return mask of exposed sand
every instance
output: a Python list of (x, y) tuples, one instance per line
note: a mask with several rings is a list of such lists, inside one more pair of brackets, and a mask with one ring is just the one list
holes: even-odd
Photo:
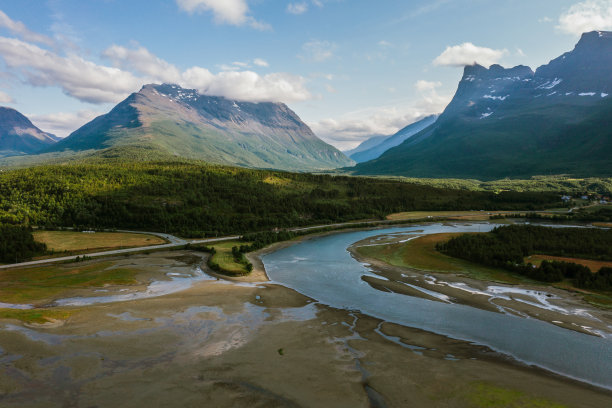
[[(416, 269), (393, 266), (379, 260), (361, 256), (355, 249), (361, 243), (356, 243), (348, 249), (355, 259), (371, 266), (371, 270), (385, 279), (378, 279), (364, 276), (365, 281), (375, 288), (381, 290), (386, 290), (410, 296), (416, 296), (432, 300), (443, 301), (447, 300), (455, 303), (459, 303), (489, 311), (527, 316), (549, 322), (565, 328), (589, 334), (612, 333), (612, 310), (595, 308), (582, 299), (579, 294), (545, 285), (506, 285), (474, 279), (451, 273), (437, 273), (421, 271)], [(444, 296), (436, 298), (425, 292), (421, 292), (413, 287), (421, 288)]]
[[(61, 326), (28, 327), (13, 321), (0, 322), (0, 406), (5, 407), (118, 407), (163, 406), (202, 407), (474, 407), (481, 394), (509, 390), (520, 396), (516, 406), (548, 406), (603, 407), (612, 405), (612, 393), (598, 389), (520, 364), (486, 348), (422, 331), (391, 324), (354, 312), (329, 308), (291, 290), (276, 284), (205, 280), (195, 283), (188, 289), (158, 297), (75, 308), (72, 317)], [(201, 253), (178, 251), (116, 259), (117, 265), (133, 264), (143, 268), (150, 262), (150, 275), (143, 271), (142, 280), (168, 272), (181, 273), (204, 262)]]

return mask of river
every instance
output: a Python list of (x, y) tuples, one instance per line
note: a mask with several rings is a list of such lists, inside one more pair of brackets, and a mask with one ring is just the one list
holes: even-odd
[(562, 328), (543, 321), (507, 314), (491, 312), (459, 304), (437, 302), (415, 297), (376, 290), (363, 280), (361, 276), (374, 274), (367, 266), (355, 260), (347, 250), (350, 245), (366, 238), (383, 234), (417, 232), (421, 235), (450, 232), (487, 232), (496, 226), (489, 223), (460, 224), (436, 224), (340, 233), (307, 240), (263, 256), (262, 259), (269, 277), (272, 281), (291, 288), (324, 304), (337, 308), (360, 311), (365, 314), (387, 321), (440, 334), (486, 346), (528, 364), (537, 366), (562, 375), (612, 390), (612, 338), (593, 336)]

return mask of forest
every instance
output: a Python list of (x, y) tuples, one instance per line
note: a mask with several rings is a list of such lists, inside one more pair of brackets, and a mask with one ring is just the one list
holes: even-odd
[(46, 251), (46, 245), (35, 241), (32, 235), (32, 228), (20, 225), (6, 225), (0, 224), (0, 262), (5, 263), (14, 263), (23, 261), (31, 258)]
[(556, 282), (569, 278), (576, 287), (589, 289), (612, 290), (612, 269), (603, 267), (596, 273), (592, 273), (589, 268), (573, 263), (553, 261), (543, 261), (539, 267), (524, 262), (525, 257), (535, 254), (612, 261), (612, 230), (588, 228), (557, 228), (529, 225), (512, 225), (499, 227), (487, 234), (466, 234), (453, 238), (446, 243), (438, 244), (437, 249), (448, 255), (489, 266), (500, 267), (536, 280), (547, 282)]
[(216, 166), (202, 163), (105, 161), (97, 164), (84, 163), (42, 166), (0, 172), (0, 223), (53, 229), (58, 227), (135, 229), (179, 234), (189, 238), (261, 231), (279, 228), (304, 226), (363, 219), (382, 218), (389, 213), (415, 210), (534, 210), (559, 205), (560, 195), (549, 192), (489, 192), (445, 189), (395, 180), (295, 173)]

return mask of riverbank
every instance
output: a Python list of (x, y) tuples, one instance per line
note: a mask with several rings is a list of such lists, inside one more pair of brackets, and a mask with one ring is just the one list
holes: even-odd
[(434, 334), (389, 323), (355, 312), (327, 307), (281, 285), (236, 283), (218, 280), (199, 281), (185, 290), (159, 297), (112, 303), (91, 305), (70, 317), (62, 327), (32, 328), (3, 323), (0, 330), (0, 355), (4, 368), (0, 373), (0, 403), (7, 407), (62, 406), (154, 406), (284, 407), (315, 406), (338, 407), (487, 407), (490, 401), (521, 406), (559, 407), (606, 407), (612, 399), (611, 393), (520, 364), (488, 349)]
[[(377, 253), (370, 250), (384, 247), (380, 245), (381, 237), (372, 237), (355, 243), (348, 248), (353, 258), (362, 263), (368, 264), (371, 270), (381, 278), (369, 276), (362, 278), (373, 287), (379, 290), (385, 290), (409, 296), (415, 296), (434, 301), (461, 304), (493, 312), (510, 314), (538, 319), (571, 330), (592, 335), (612, 337), (612, 310), (596, 308), (583, 299), (581, 294), (547, 285), (525, 280), (506, 278), (507, 273), (488, 270), (466, 275), (467, 262), (459, 260), (457, 264), (446, 262), (446, 256), (440, 254), (441, 259), (432, 261), (425, 256), (412, 255), (428, 265), (437, 264), (446, 268), (440, 271), (411, 267), (402, 262), (401, 266), (389, 264), (391, 255), (386, 255), (384, 260), (378, 257), (366, 256), (360, 249), (368, 249), (370, 253)], [(391, 236), (385, 241), (385, 247), (401, 244), (407, 239), (414, 239), (410, 243), (415, 243), (419, 234), (411, 234), (407, 237), (403, 235)], [(491, 277), (501, 278), (494, 281)]]

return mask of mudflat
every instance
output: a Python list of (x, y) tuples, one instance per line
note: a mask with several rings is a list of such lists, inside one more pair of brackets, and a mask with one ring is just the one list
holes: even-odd
[[(131, 406), (314, 407), (487, 407), (491, 406), (588, 407), (608, 406), (612, 401), (612, 393), (526, 366), (485, 348), (423, 331), (384, 322), (357, 312), (330, 308), (285, 287), (267, 282), (246, 282), (242, 280), (195, 280), (188, 288), (158, 296), (118, 302), (62, 307), (71, 314), (61, 325), (28, 326), (14, 320), (0, 320), (0, 406), (12, 407), (95, 406), (102, 407)], [(177, 251), (104, 260), (123, 268), (131, 264), (144, 272), (135, 275), (140, 284), (128, 289), (142, 291), (152, 282), (201, 269), (206, 272), (205, 255), (197, 252)], [(83, 297), (101, 293), (81, 288), (78, 295)]]

